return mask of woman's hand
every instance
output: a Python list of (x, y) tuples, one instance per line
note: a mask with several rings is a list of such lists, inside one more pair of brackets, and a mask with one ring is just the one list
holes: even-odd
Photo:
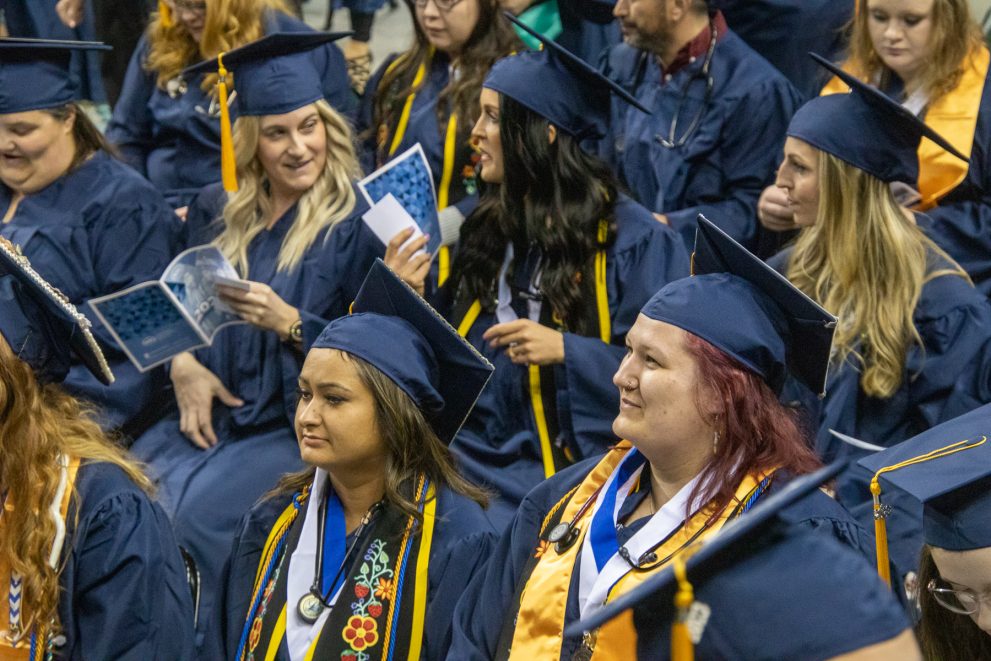
[(797, 229), (794, 219), (794, 215), (789, 206), (787, 192), (778, 186), (772, 185), (764, 189), (758, 201), (757, 213), (762, 226), (771, 231), (779, 232)]
[(182, 353), (173, 358), (170, 371), (180, 415), (180, 430), (193, 444), (203, 449), (208, 449), (218, 442), (212, 426), (212, 405), (214, 397), (219, 398), (222, 403), (230, 407), (238, 407), (244, 405), (243, 401), (229, 392), (216, 375), (197, 361), (191, 353)]
[(55, 7), (57, 15), (63, 24), (72, 29), (76, 28), (83, 19), (84, 0), (58, 0)]
[(274, 331), (284, 340), (288, 338), (290, 328), (300, 317), (299, 311), (281, 299), (268, 284), (256, 282), (248, 282), (250, 289), (246, 291), (217, 283), (217, 291), (222, 301), (244, 320), (260, 329)]
[[(425, 281), (430, 269), (431, 255), (424, 250), (429, 240), (429, 235), (423, 235), (409, 242), (415, 228), (410, 227), (396, 234), (388, 244), (384, 259), (385, 264), (422, 296), (425, 288)], [(403, 245), (408, 241), (408, 245)]]
[(483, 339), (493, 347), (507, 347), (506, 353), (513, 363), (523, 365), (535, 364), (543, 366), (563, 363), (565, 358), (564, 339), (563, 333), (542, 325), (529, 319), (519, 319), (514, 321), (494, 325), (483, 334)]

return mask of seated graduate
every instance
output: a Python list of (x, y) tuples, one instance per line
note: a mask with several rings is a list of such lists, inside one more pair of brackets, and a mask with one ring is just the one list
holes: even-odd
[(173, 358), (170, 373), (176, 398), (164, 417), (136, 441), (131, 450), (148, 465), (159, 481), (163, 504), (173, 517), (179, 539), (198, 563), (202, 576), (201, 608), (209, 612), (221, 570), (240, 518), (284, 473), (298, 470), (301, 465), (291, 425), (295, 384), (306, 348), (329, 320), (346, 313), (366, 271), (384, 248), (359, 217), (367, 207), (353, 185), (359, 170), (347, 122), (323, 100), (319, 74), (302, 51), (336, 36), (312, 33), (271, 35), (225, 55), (225, 65), (235, 72), (240, 114), (235, 125), (237, 191), (227, 195), (218, 185), (204, 190), (191, 207), (187, 223), (190, 245), (214, 242), (250, 285), (248, 292), (224, 286), (221, 298), (249, 324), (223, 328), (210, 347)]
[[(987, 85), (991, 69), (991, 56), (968, 0), (864, 0), (853, 20), (848, 57), (842, 69), (874, 86), (910, 110), (970, 160), (963, 162), (934, 142), (923, 140), (918, 146), (918, 176), (899, 188), (927, 214), (918, 217), (919, 226), (964, 268), (985, 295), (991, 293), (991, 231), (991, 212), (988, 202), (991, 191), (991, 86)], [(785, 194), (772, 186), (762, 194), (758, 212), (763, 226), (777, 231), (797, 228)], [(823, 94), (846, 93), (849, 85), (836, 76), (822, 89)]]
[(792, 481), (787, 488), (759, 503), (749, 515), (727, 525), (717, 534), (677, 555), (671, 567), (571, 627), (593, 637), (600, 628), (630, 625), (630, 607), (637, 638), (637, 658), (682, 661), (693, 659), (779, 659), (908, 660), (921, 658), (906, 615), (884, 583), (874, 573), (864, 557), (832, 539), (792, 526), (786, 509), (842, 470), (843, 462), (837, 463)]
[[(777, 183), (787, 190), (802, 230), (795, 245), (770, 261), (800, 289), (839, 318), (825, 399), (809, 402), (810, 422), (817, 431), (816, 449), (824, 461), (861, 452), (830, 435), (830, 429), (885, 447), (991, 400), (991, 307), (957, 264), (920, 231), (911, 212), (897, 203), (888, 182), (914, 180), (918, 171), (916, 150), (923, 135), (952, 152), (953, 148), (907, 110), (821, 59), (822, 64), (845, 78), (852, 87), (851, 93), (819, 97), (804, 105), (792, 120)], [(837, 479), (837, 498), (867, 526), (873, 520), (867, 482), (850, 470)], [(901, 575), (914, 568), (916, 557), (895, 557)]]
[[(175, 207), (183, 207), (204, 186), (216, 181), (221, 162), (221, 115), (215, 88), (219, 76), (213, 70), (185, 71), (204, 58), (211, 59), (275, 32), (313, 33), (307, 24), (290, 15), (290, 8), (284, 0), (159, 0), (158, 9), (132, 55), (118, 101), (107, 129), (108, 140), (119, 148), (126, 162), (150, 180)], [(322, 96), (338, 111), (348, 116), (355, 113), (357, 102), (350, 88), (343, 56), (335, 44), (326, 44), (309, 55), (321, 78)]]
[[(871, 484), (889, 548), (895, 543), (887, 533), (910, 525), (918, 533), (909, 551), (921, 556), (917, 587), (921, 618), (917, 631), (926, 659), (991, 659), (991, 608), (988, 597), (991, 587), (991, 406), (986, 405), (885, 450), (861, 459), (859, 463), (874, 476)], [(923, 507), (912, 511), (888, 509), (892, 495), (907, 494)], [(884, 572), (888, 550), (878, 535), (878, 569)], [(904, 544), (905, 535), (895, 535)]]
[[(149, 183), (115, 158), (100, 132), (80, 109), (77, 81), (70, 73), (73, 52), (108, 48), (99, 44), (5, 39), (0, 44), (0, 150), (0, 235), (19, 245), (35, 267), (76, 305), (161, 275), (176, 250), (179, 225), (167, 204)], [(74, 363), (65, 381), (66, 390), (99, 406), (99, 420), (106, 429), (122, 428), (130, 435), (147, 424), (142, 415), (160, 400), (166, 381), (163, 369), (140, 374), (121, 350), (108, 350), (108, 358), (118, 378), (112, 387), (98, 382), (81, 363)], [(115, 347), (108, 332), (100, 338)]]
[[(492, 555), (484, 573), (476, 577), (459, 604), (451, 658), (586, 659), (598, 654), (617, 659), (634, 659), (636, 638), (630, 627), (603, 628), (596, 638), (565, 636), (562, 629), (661, 571), (692, 542), (706, 538), (796, 477), (820, 467), (792, 412), (776, 396), (790, 368), (816, 393), (823, 386), (834, 319), (706, 219), (700, 217), (694, 264), (697, 275), (667, 284), (645, 305), (626, 338), (627, 354), (612, 380), (623, 398), (612, 428), (623, 440), (601, 459), (589, 459), (554, 476), (530, 492)], [(869, 537), (836, 502), (818, 490), (786, 510), (792, 526), (811, 529), (869, 555)]]
[(166, 515), (150, 498), (151, 485), (139, 467), (102, 433), (89, 406), (70, 395), (58, 385), (76, 362), (86, 365), (101, 382), (110, 383), (114, 377), (89, 328), (89, 322), (4, 239), (0, 238), (0, 488), (4, 510), (0, 522), (0, 577), (8, 592), (0, 608), (0, 656), (4, 659), (192, 659), (193, 605), (184, 565)]
[(301, 456), (309, 468), (283, 479), (273, 493), (248, 513), (232, 554), (225, 608), (226, 658), (303, 659), (392, 658), (392, 649), (411, 659), (445, 659), (455, 604), (470, 579), (485, 562), (494, 532), (483, 511), (486, 496), (459, 476), (447, 447), (491, 374), (492, 366), (380, 261), (376, 263), (355, 301), (352, 314), (329, 324), (310, 349), (299, 377), (299, 402), (294, 420)]
[(449, 289), (454, 304), (448, 316), (463, 335), (496, 366), (495, 377), (452, 447), (469, 477), (498, 491), (493, 516), (505, 525), (529, 489), (571, 462), (600, 454), (617, 440), (608, 425), (619, 401), (608, 380), (622, 358), (624, 338), (642, 305), (663, 284), (688, 274), (688, 259), (677, 234), (653, 220), (651, 213), (622, 193), (608, 166), (579, 146), (583, 138), (603, 134), (612, 92), (631, 99), (596, 71), (552, 41), (539, 37), (546, 49), (512, 56), (498, 62), (485, 80), (480, 99), (481, 115), (473, 131), (481, 157), (481, 178), (497, 186), (463, 226)]

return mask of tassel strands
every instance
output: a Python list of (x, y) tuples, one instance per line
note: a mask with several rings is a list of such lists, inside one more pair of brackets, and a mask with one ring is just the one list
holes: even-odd
[(694, 600), (694, 593), (693, 588), (687, 577), (684, 554), (680, 554), (673, 559), (673, 569), (678, 585), (674, 600), (676, 611), (675, 621), (672, 626), (671, 643), (671, 655), (672, 661), (694, 661), (694, 648), (688, 626), (689, 613)]
[(158, 14), (161, 25), (166, 28), (171, 28), (175, 25), (171, 7), (166, 0), (158, 0)]
[(233, 145), (233, 140), (229, 106), (228, 105), (227, 70), (223, 64), (224, 53), (220, 53), (217, 58), (218, 64), (218, 91), (220, 108), (221, 140), (221, 160), (223, 189), (228, 192), (236, 192), (238, 188), (235, 157)]

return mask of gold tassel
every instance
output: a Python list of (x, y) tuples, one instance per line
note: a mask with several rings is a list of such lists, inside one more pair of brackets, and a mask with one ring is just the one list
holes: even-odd
[(874, 522), (876, 545), (876, 559), (878, 574), (890, 588), (890, 565), (885, 521), (886, 515), (880, 501), (881, 490), (877, 474), (870, 481), (870, 490), (873, 496)]
[(674, 601), (676, 609), (675, 621), (672, 626), (671, 645), (671, 655), (672, 661), (694, 661), (694, 649), (688, 626), (688, 617), (689, 611), (694, 601), (694, 594), (692, 585), (687, 579), (685, 563), (682, 553), (673, 559), (673, 568), (678, 585)]
[(174, 22), (171, 9), (165, 0), (158, 0), (158, 14), (161, 25), (166, 28), (171, 28), (174, 26)]
[(219, 53), (218, 58), (218, 90), (220, 107), (221, 149), (222, 180), (224, 190), (228, 192), (237, 192), (238, 186), (230, 114), (228, 104), (227, 79), (227, 71), (223, 64), (223, 57), (225, 53)]

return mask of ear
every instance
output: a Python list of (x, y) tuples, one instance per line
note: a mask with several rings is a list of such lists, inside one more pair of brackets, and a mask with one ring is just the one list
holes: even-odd
[(556, 127), (552, 124), (548, 124), (548, 140), (549, 144), (553, 144), (556, 140), (557, 131)]
[(63, 121), (63, 132), (68, 135), (73, 133), (74, 128), (77, 118), (77, 114), (79, 111), (78, 107), (74, 105), (70, 105), (66, 117)]

